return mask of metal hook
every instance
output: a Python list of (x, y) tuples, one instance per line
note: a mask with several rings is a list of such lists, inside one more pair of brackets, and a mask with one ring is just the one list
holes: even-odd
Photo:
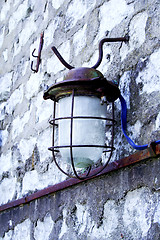
[(33, 58), (34, 57), (39, 57), (35, 55), (34, 54), (34, 53), (36, 49), (35, 47), (32, 53)]
[(44, 32), (42, 32), (40, 37), (40, 41), (38, 53), (38, 56), (34, 55), (34, 53), (36, 49), (36, 48), (33, 50), (32, 55), (33, 57), (37, 58), (37, 60), (36, 69), (33, 68), (33, 60), (31, 63), (31, 69), (32, 71), (37, 73), (39, 69), (39, 66), (41, 62), (41, 53), (43, 46), (44, 39), (43, 41), (44, 36)]

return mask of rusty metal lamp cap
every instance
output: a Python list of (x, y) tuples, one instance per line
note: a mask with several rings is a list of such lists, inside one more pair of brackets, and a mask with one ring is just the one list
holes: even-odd
[(107, 101), (112, 102), (116, 100), (120, 95), (120, 92), (117, 86), (111, 82), (110, 82), (106, 80), (101, 72), (95, 69), (91, 68), (81, 67), (83, 68), (76, 68), (69, 70), (67, 74), (65, 75), (64, 80), (58, 83), (56, 83), (52, 85), (45, 91), (43, 96), (45, 100), (47, 99), (58, 100), (61, 98), (72, 94), (72, 90), (74, 89), (75, 91), (75, 95), (77, 95), (96, 96), (100, 98), (104, 96), (106, 96)]

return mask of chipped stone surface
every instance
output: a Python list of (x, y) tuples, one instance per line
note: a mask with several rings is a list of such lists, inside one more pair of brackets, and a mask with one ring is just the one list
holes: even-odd
[(158, 63), (160, 56), (160, 49), (159, 49), (152, 53), (149, 59), (149, 61), (145, 68), (141, 71), (136, 79), (137, 84), (142, 84), (143, 87), (142, 88), (140, 94), (145, 93), (149, 94), (155, 91), (159, 91), (160, 87), (160, 67)]
[(123, 61), (127, 54), (135, 49), (140, 47), (144, 42), (146, 37), (145, 30), (146, 26), (146, 22), (148, 18), (148, 16), (147, 12), (142, 12), (133, 17), (133, 19), (131, 21), (129, 28), (129, 34), (130, 38), (129, 45), (126, 45), (124, 44), (120, 52), (120, 54), (122, 58)]
[(34, 236), (36, 240), (45, 239), (49, 239), (50, 234), (52, 230), (54, 223), (50, 215), (49, 215), (45, 216), (45, 217), (43, 221), (38, 220), (37, 223), (37, 225), (34, 232)]
[[(51, 47), (55, 46), (69, 64), (78, 67), (82, 66), (91, 67), (98, 61), (98, 41), (104, 37), (122, 37), (129, 33), (130, 39), (128, 43), (105, 43), (103, 47), (103, 59), (101, 64), (98, 68), (109, 81), (115, 80), (119, 85), (120, 90), (127, 103), (128, 114), (127, 125), (128, 123), (127, 134), (138, 144), (145, 144), (160, 139), (160, 76), (160, 69), (159, 65), (160, 53), (159, 39), (160, 35), (159, 23), (160, 19), (160, 4), (158, 0), (141, 1), (137, 0), (65, 0), (36, 0), (0, 0), (0, 142), (0, 204), (4, 204), (10, 201), (15, 200), (41, 189), (65, 180), (66, 176), (59, 172), (53, 161), (51, 152), (47, 150), (52, 144), (52, 128), (47, 121), (52, 119), (53, 102), (49, 100), (43, 101), (43, 90), (53, 83), (62, 81), (66, 69), (52, 52)], [(122, 239), (139, 240), (160, 239), (159, 202), (159, 159), (147, 162), (106, 176), (74, 188), (75, 192), (68, 189), (49, 197), (34, 202), (28, 205), (0, 214), (0, 239), (44, 239), (46, 235), (48, 239), (75, 240), (88, 239), (95, 240), (101, 239), (118, 240)], [(121, 107), (118, 98), (115, 104), (115, 114), (117, 122), (115, 129), (115, 145), (116, 149), (112, 157), (112, 161), (126, 156), (134, 152), (125, 139), (121, 130), (120, 115)], [(35, 69), (37, 60), (31, 54), (36, 47), (35, 55), (38, 54), (40, 35), (44, 31), (44, 43), (41, 63), (38, 74), (30, 71), (31, 60)], [(65, 170), (68, 171), (68, 166), (64, 165)], [(111, 134), (107, 131), (106, 136)]]
[(127, 5), (125, 0), (111, 0), (113, 1), (108, 1), (104, 3), (100, 9), (100, 24), (99, 37), (101, 38), (105, 36), (106, 31), (110, 31), (124, 19), (124, 18), (133, 13), (134, 7), (133, 9), (133, 4)]
[(3, 239), (7, 240), (11, 239), (15, 240), (22, 239), (30, 240), (31, 239), (30, 236), (30, 229), (29, 231), (31, 224), (30, 220), (26, 219), (28, 220), (25, 220), (25, 221), (21, 223), (16, 226), (14, 232), (11, 230), (5, 234), (4, 238)]
[(159, 240), (159, 224), (160, 206), (159, 202), (160, 196), (159, 192), (160, 182), (159, 171), (160, 159), (152, 159), (129, 167), (89, 181), (39, 199), (34, 201), (29, 204), (23, 205), (0, 214), (1, 227), (0, 232), (0, 239), (8, 239), (7, 237), (11, 236), (16, 240), (21, 238), (24, 230), (24, 239), (28, 239), (28, 234), (31, 239), (44, 239), (44, 235), (48, 239), (65, 239), (69, 240), (80, 239), (92, 239), (97, 240), (101, 239), (118, 240), (122, 238), (138, 240), (141, 239), (146, 240), (150, 239)]
[(5, 203), (6, 201), (10, 200), (14, 197), (16, 186), (16, 178), (14, 177), (15, 178), (11, 177), (13, 178), (4, 178), (1, 182), (0, 194), (1, 196), (0, 203), (1, 205)]

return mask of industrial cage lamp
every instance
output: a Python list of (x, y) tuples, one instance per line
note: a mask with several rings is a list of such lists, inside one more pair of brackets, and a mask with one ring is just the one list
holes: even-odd
[[(114, 149), (113, 143), (114, 139), (114, 127), (115, 123), (114, 114), (114, 101), (119, 98), (121, 102), (122, 112), (121, 116), (122, 130), (128, 142), (136, 149), (141, 150), (147, 148), (148, 145), (139, 146), (135, 145), (131, 139), (126, 135), (126, 130), (127, 120), (126, 122), (127, 112), (126, 103), (124, 99), (121, 95), (117, 85), (110, 81), (106, 80), (101, 72), (95, 69), (101, 64), (103, 56), (103, 44), (106, 42), (125, 42), (129, 41), (129, 36), (119, 38), (105, 38), (100, 41), (99, 46), (99, 57), (97, 62), (93, 67), (89, 68), (83, 67), (79, 68), (75, 68), (67, 63), (55, 47), (51, 48), (64, 66), (70, 70), (65, 76), (63, 81), (53, 84), (45, 91), (43, 96), (45, 100), (50, 99), (54, 101), (53, 119), (49, 122), (53, 127), (53, 146), (48, 149), (52, 151), (54, 162), (60, 170), (69, 177), (75, 177), (81, 180), (89, 178), (98, 174), (106, 167), (110, 160)], [(70, 175), (60, 167), (55, 154), (59, 152), (62, 158), (66, 163), (70, 163), (74, 174)], [(101, 157), (103, 153), (108, 153), (108, 158), (105, 163), (101, 168), (97, 168), (97, 171), (91, 171), (92, 168)], [(106, 131), (106, 127), (111, 128), (111, 135), (110, 144), (106, 144), (105, 135)], [(107, 104), (111, 102), (112, 110), (112, 117), (108, 118)], [(58, 127), (58, 144), (55, 144), (55, 128)], [(84, 174), (78, 173), (77, 169), (82, 168), (86, 170)]]
[[(102, 171), (107, 165), (112, 155), (114, 148), (113, 144), (115, 120), (114, 117), (114, 101), (120, 97), (120, 91), (116, 85), (106, 80), (101, 72), (95, 69), (101, 64), (103, 56), (103, 51), (102, 47), (105, 42), (113, 42), (128, 41), (128, 36), (123, 38), (106, 38), (101, 40), (99, 44), (99, 57), (97, 62), (93, 67), (89, 68), (83, 67), (79, 68), (75, 68), (67, 63), (62, 57), (56, 48), (52, 46), (52, 50), (63, 64), (69, 71), (62, 82), (56, 83), (49, 87), (44, 93), (44, 99), (50, 99), (54, 101), (54, 107), (53, 118), (50, 122), (53, 126), (53, 146), (49, 148), (53, 154), (53, 158), (58, 168), (64, 173), (69, 176), (71, 176), (61, 168), (56, 159), (55, 153), (60, 152), (62, 159), (71, 164), (75, 177), (79, 179), (84, 179), (92, 176), (91, 168), (101, 157), (102, 153), (109, 152), (108, 159), (102, 168), (93, 174), (96, 175)], [(105, 138), (106, 127), (111, 128), (112, 136), (110, 141), (111, 145), (106, 145)], [(112, 106), (112, 117), (108, 118), (107, 115), (107, 102), (110, 102)], [(80, 175), (77, 172), (76, 168), (82, 168), (87, 169), (86, 174)], [(58, 125), (58, 146), (55, 142), (55, 129)]]

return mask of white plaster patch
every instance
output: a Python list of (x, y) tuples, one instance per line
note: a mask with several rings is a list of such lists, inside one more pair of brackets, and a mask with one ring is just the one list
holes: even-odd
[(91, 239), (95, 237), (95, 235), (97, 239), (100, 239), (106, 237), (104, 238), (109, 239), (112, 233), (114, 232), (118, 225), (118, 213), (116, 209), (117, 207), (115, 201), (111, 200), (108, 200), (104, 206), (104, 210), (103, 225), (101, 225), (98, 229), (95, 224), (95, 226), (94, 226), (90, 237)]
[(130, 109), (130, 82), (131, 84), (130, 72), (125, 72), (122, 77), (121, 76), (119, 88), (121, 93), (125, 99), (127, 106), (128, 109)]
[[(43, 46), (44, 48), (49, 46), (51, 44), (55, 45), (54, 44), (54, 33), (58, 26), (59, 22), (59, 18), (57, 17), (55, 17), (55, 19), (49, 23), (49, 25), (45, 31), (44, 34), (44, 46)], [(56, 1), (57, 3), (59, 2), (57, 1)]]
[(16, 183), (16, 187), (17, 199), (24, 197), (22, 196), (21, 187), (21, 183), (19, 182)]
[(13, 232), (11, 229), (10, 231), (6, 232), (4, 237), (2, 238), (0, 238), (0, 240), (12, 240)]
[(2, 27), (0, 30), (0, 48), (1, 48), (3, 44), (5, 31), (5, 27)]
[[(54, 162), (53, 162), (49, 164), (47, 171), (42, 174), (41, 173), (40, 182), (41, 186), (43, 186), (43, 188), (47, 186), (55, 185), (56, 184), (65, 180), (66, 180), (66, 176), (61, 171), (57, 170), (57, 168)], [(63, 170), (67, 172), (67, 170), (65, 166), (64, 167), (64, 163), (63, 166), (59, 166), (63, 168)], [(48, 157), (52, 155), (48, 152), (49, 155), (48, 156), (46, 151), (46, 156)]]
[(143, 85), (143, 87), (140, 93), (142, 93), (141, 94), (145, 92), (149, 94), (155, 91), (159, 91), (160, 89), (160, 65), (158, 64), (160, 57), (160, 48), (159, 50), (154, 52), (150, 57), (149, 62), (146, 67), (143, 71), (139, 73), (138, 77), (136, 79), (136, 83), (142, 83)]
[(124, 0), (111, 0), (113, 1), (108, 1), (103, 4), (100, 8), (100, 16), (99, 14), (100, 22), (100, 26), (99, 30), (98, 39), (100, 39), (105, 36), (105, 34), (107, 30), (110, 31), (126, 17), (131, 14), (134, 11), (133, 4), (127, 5), (126, 1)]
[(37, 108), (36, 113), (36, 121), (37, 123), (41, 123), (42, 121), (46, 121), (47, 125), (48, 124), (48, 120), (51, 118), (53, 110), (53, 101), (50, 100), (44, 101), (43, 97), (43, 93), (41, 91), (37, 96), (37, 98), (34, 104), (35, 104), (36, 108)]
[(156, 130), (159, 130), (160, 128), (160, 112), (157, 116), (155, 124)]
[(86, 206), (78, 204), (76, 205), (77, 209), (76, 213), (77, 219), (77, 224), (76, 222), (77, 230), (79, 235), (83, 233), (86, 229), (86, 228), (89, 229), (91, 227), (92, 223), (91, 217), (90, 217), (88, 209), (87, 210)]
[(128, 193), (125, 200), (123, 218), (124, 226), (130, 231), (132, 232), (133, 236), (136, 236), (137, 229), (141, 229), (140, 230), (142, 233), (142, 237), (145, 237), (151, 225), (152, 212), (154, 205), (150, 196), (151, 196), (151, 194), (148, 189), (144, 188), (140, 188), (142, 189), (137, 189), (133, 191)]
[(3, 77), (0, 78), (0, 93), (1, 101), (6, 95), (6, 97), (10, 95), (10, 92), (12, 84), (12, 77), (13, 73), (12, 72), (8, 72), (10, 73), (6, 73)]
[(54, 74), (55, 74), (60, 71), (64, 69), (65, 69), (65, 68), (55, 55), (52, 56), (52, 57), (47, 60), (47, 73), (51, 73), (54, 72)]
[(31, 107), (30, 111), (28, 111), (24, 114), (22, 118), (19, 117), (19, 116), (13, 120), (12, 125), (12, 138), (15, 139), (18, 135), (24, 131), (24, 128), (25, 126), (29, 121), (32, 109)]
[(25, 92), (25, 96), (29, 99), (35, 96), (37, 96), (39, 90), (40, 84), (42, 81), (43, 77), (43, 73), (38, 72), (37, 74), (32, 73), (28, 81), (27, 82)]
[(2, 120), (6, 117), (5, 116), (6, 102), (4, 102), (0, 104), (0, 120)]
[(40, 189), (44, 186), (40, 186), (42, 185), (40, 184), (38, 174), (36, 170), (31, 170), (33, 171), (26, 172), (24, 178), (23, 177), (22, 191), (22, 195), (25, 194), (26, 194), (30, 191), (35, 191), (36, 189)]
[(135, 16), (133, 18), (130, 24), (129, 29), (129, 38), (130, 36), (129, 43), (127, 44), (123, 44), (120, 50), (120, 52), (121, 60), (123, 61), (129, 52), (133, 51), (134, 49), (138, 48), (144, 43), (145, 39), (145, 31), (146, 23), (148, 16), (149, 15), (145, 12), (141, 12), (143, 13), (139, 13)]
[(20, 32), (19, 40), (19, 44), (20, 46), (24, 46), (33, 33), (36, 32), (37, 28), (36, 24), (34, 20), (34, 15), (32, 14), (30, 18), (29, 17), (27, 22), (26, 20), (26, 23), (21, 33)]
[(59, 236), (59, 239), (62, 238), (63, 235), (68, 232), (68, 228), (66, 223), (67, 211), (66, 209), (63, 209), (63, 221), (61, 229)]
[(8, 60), (8, 49), (5, 49), (5, 51), (3, 51), (3, 57), (6, 63)]
[[(129, 135), (129, 136), (132, 140), (133, 142), (139, 135), (140, 137), (141, 132), (142, 124), (138, 119), (135, 124), (133, 126), (129, 126), (127, 129), (128, 134), (130, 132), (132, 133), (127, 135)], [(137, 144), (140, 144), (138, 141)]]
[[(46, 187), (46, 186), (53, 185), (57, 183), (61, 182), (65, 180), (66, 176), (58, 171), (57, 170), (56, 165), (53, 163), (49, 165), (49, 169), (45, 173), (39, 174), (38, 173), (36, 170), (33, 170), (25, 173), (25, 175), (23, 179), (22, 190), (22, 195), (26, 194), (30, 191), (33, 191), (42, 189)], [(48, 150), (46, 149), (45, 149), (46, 151)], [(47, 157), (47, 154), (46, 155)]]
[[(125, 72), (121, 78), (120, 81), (119, 87), (121, 94), (125, 100), (127, 105), (127, 109), (130, 109), (130, 86), (131, 80), (130, 75), (130, 71), (126, 72)], [(116, 102), (116, 106), (120, 111), (121, 109), (121, 105), (119, 100), (117, 101)]]
[(14, 2), (13, 6), (15, 7), (22, 1), (20, 0), (14, 0)]
[(80, 1), (73, 0), (70, 4), (67, 10), (66, 14), (68, 26), (66, 27), (69, 29), (73, 27), (79, 19), (83, 18), (83, 17), (89, 10), (89, 9), (93, 8), (96, 2), (95, 0), (89, 0), (91, 1), (84, 0), (86, 1), (82, 0), (78, 0)]
[(32, 154), (36, 143), (36, 138), (32, 137), (28, 138), (30, 139), (21, 139), (18, 145), (18, 147), (20, 151), (22, 158), (22, 160), (25, 164), (25, 160), (29, 158), (29, 156), (30, 158)]
[(145, 40), (145, 29), (146, 23), (148, 16), (149, 15), (145, 12), (141, 13), (140, 13), (135, 16), (132, 20), (130, 25), (130, 29), (129, 33), (130, 37), (129, 43), (131, 44), (131, 49), (137, 48), (141, 46)]
[(2, 144), (3, 147), (6, 143), (8, 139), (8, 136), (9, 134), (7, 129), (3, 130), (1, 130)]
[(52, 128), (49, 128), (39, 134), (37, 141), (37, 146), (39, 150), (40, 156), (40, 161), (42, 162), (46, 160), (47, 157), (48, 159), (49, 152), (47, 156), (46, 151), (48, 148), (49, 147), (50, 147), (52, 143)]
[(8, 114), (12, 114), (15, 109), (16, 105), (21, 103), (23, 99), (24, 92), (23, 91), (23, 85), (20, 86), (20, 87), (13, 92), (9, 99), (7, 103), (6, 110), (6, 111)]
[(9, 33), (13, 31), (17, 26), (18, 22), (20, 21), (25, 17), (27, 9), (28, 3), (28, 1), (23, 1), (23, 3), (19, 5), (19, 6), (16, 11), (12, 14), (9, 20)]
[(64, 0), (57, 0), (59, 1), (55, 0), (52, 0), (52, 6), (56, 9), (58, 9), (64, 2)]
[(153, 219), (154, 223), (158, 222), (160, 225), (160, 203), (158, 203), (158, 207), (157, 205), (156, 210), (154, 216), (154, 221)]
[(4, 4), (3, 5), (3, 6), (1, 10), (0, 17), (1, 21), (5, 20), (7, 17), (8, 12), (10, 9), (10, 1), (8, 1)]
[(28, 240), (32, 239), (30, 238), (31, 232), (30, 234), (31, 228), (31, 221), (28, 219), (25, 220), (25, 221), (21, 223), (16, 226), (15, 225), (14, 232), (14, 233), (12, 237), (12, 240)]
[(3, 153), (0, 158), (0, 174), (1, 176), (3, 172), (10, 171), (12, 167), (11, 156), (11, 151), (5, 155)]
[(54, 225), (54, 223), (52, 219), (50, 214), (46, 215), (43, 221), (38, 220), (37, 223), (37, 225), (35, 229), (34, 234), (35, 240), (48, 239)]
[(10, 199), (11, 201), (13, 197), (15, 192), (16, 182), (16, 178), (6, 178), (1, 182), (0, 193), (0, 204), (4, 204), (8, 202)]
[(30, 38), (32, 34), (36, 32), (37, 28), (36, 24), (34, 20), (34, 14), (32, 13), (31, 17), (26, 20), (23, 29), (19, 34), (19, 40), (18, 44), (16, 41), (14, 44), (14, 55), (12, 56), (15, 56), (20, 53), (22, 47), (27, 43)]
[(73, 43), (75, 47), (75, 55), (76, 57), (79, 53), (80, 55), (80, 53), (85, 46), (86, 44), (86, 31), (87, 25), (85, 24), (82, 29), (81, 29), (77, 32), (74, 34)]
[(132, 137), (135, 138), (140, 135), (140, 131), (142, 127), (142, 125), (140, 121), (138, 119), (135, 124), (133, 125), (135, 126), (130, 127), (131, 130), (133, 134)]
[(30, 61), (25, 61), (22, 68), (22, 75), (23, 77), (26, 73), (28, 68), (28, 65), (30, 65)]

